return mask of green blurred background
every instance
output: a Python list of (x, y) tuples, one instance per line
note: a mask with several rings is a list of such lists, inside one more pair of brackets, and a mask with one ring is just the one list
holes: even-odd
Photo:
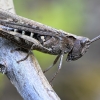
[[(83, 0), (13, 0), (14, 2), (15, 9), (17, 14), (42, 23), (55, 28), (64, 30), (65, 31), (78, 35), (89, 37), (90, 39), (100, 34), (100, 1), (98, 0), (87, 0), (89, 1)], [(91, 45), (91, 46), (87, 53), (80, 59), (76, 61), (72, 62), (66, 62), (65, 60), (67, 55), (65, 55), (65, 58), (63, 62), (62, 68), (60, 72), (53, 83), (53, 87), (61, 99), (62, 100), (100, 100), (100, 40)], [(0, 74), (0, 100), (22, 100), (22, 99), (16, 91), (16, 90), (6, 77), (5, 75)], [(34, 51), (34, 53), (37, 59), (43, 70), (47, 68), (47, 67), (51, 65), (56, 56), (44, 54), (36, 51)], [(57, 68), (58, 64), (45, 74), (48, 80), (50, 80)]]

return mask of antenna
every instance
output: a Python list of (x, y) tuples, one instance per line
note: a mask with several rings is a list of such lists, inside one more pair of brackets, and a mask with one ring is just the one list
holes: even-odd
[(100, 35), (98, 35), (98, 36), (90, 40), (91, 41), (87, 44), (90, 44), (100, 39)]

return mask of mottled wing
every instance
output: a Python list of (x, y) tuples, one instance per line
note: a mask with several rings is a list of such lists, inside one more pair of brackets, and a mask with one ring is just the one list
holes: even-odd
[(58, 37), (62, 36), (62, 33), (59, 31), (51, 27), (45, 25), (38, 22), (36, 22), (32, 20), (19, 16), (8, 11), (0, 9), (0, 24), (5, 26), (19, 29), (25, 31), (29, 31), (35, 33), (37, 33), (41, 35), (45, 35)]

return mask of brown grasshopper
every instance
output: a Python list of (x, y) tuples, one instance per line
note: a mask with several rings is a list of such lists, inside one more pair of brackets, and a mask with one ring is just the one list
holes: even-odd
[(59, 61), (58, 69), (54, 75), (51, 81), (52, 82), (61, 68), (64, 54), (67, 54), (67, 61), (73, 61), (78, 59), (84, 55), (84, 53), (86, 53), (89, 48), (90, 44), (95, 41), (99, 39), (100, 39), (100, 35), (95, 38), (91, 40), (89, 38), (81, 36), (74, 35), (70, 33), (65, 32), (61, 30), (58, 30), (42, 24), (28, 19), (11, 13), (7, 11), (0, 9), (0, 30), (3, 32), (0, 32), (0, 36), (5, 38), (16, 44), (21, 48), (23, 48), (29, 51), (28, 55), (23, 59), (22, 59), (19, 61), (18, 62), (25, 60), (28, 57), (31, 50), (37, 50), (41, 52), (46, 53), (53, 55), (58, 55), (51, 66), (46, 70), (45, 69), (44, 73), (47, 71), (56, 64), (59, 58), (60, 58), (60, 63)]

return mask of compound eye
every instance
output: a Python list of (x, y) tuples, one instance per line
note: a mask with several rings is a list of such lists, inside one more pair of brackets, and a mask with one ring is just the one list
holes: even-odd
[(87, 38), (83, 38), (85, 39), (82, 39), (80, 43), (81, 43), (82, 47), (83, 46), (87, 43), (91, 41)]

